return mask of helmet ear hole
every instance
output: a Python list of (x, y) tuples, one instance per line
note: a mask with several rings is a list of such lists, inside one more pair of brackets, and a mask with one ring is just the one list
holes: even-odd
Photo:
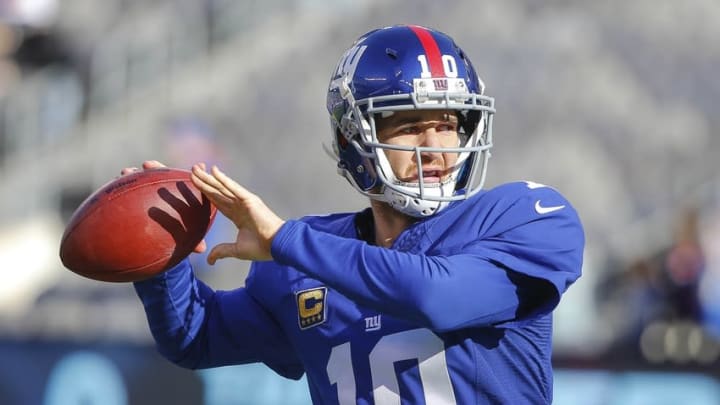
[(346, 138), (342, 133), (343, 132), (339, 129), (341, 128), (336, 128), (335, 134), (338, 147), (342, 150), (345, 150), (349, 144), (348, 140)]

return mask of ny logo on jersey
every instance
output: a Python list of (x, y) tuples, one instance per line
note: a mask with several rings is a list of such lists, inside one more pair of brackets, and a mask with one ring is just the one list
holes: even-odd
[(366, 317), (365, 320), (365, 331), (375, 331), (381, 329), (381, 315), (378, 314), (370, 317)]
[(316, 288), (295, 292), (298, 311), (298, 317), (299, 327), (303, 330), (324, 323), (326, 319), (327, 309), (326, 305), (327, 287), (318, 287)]

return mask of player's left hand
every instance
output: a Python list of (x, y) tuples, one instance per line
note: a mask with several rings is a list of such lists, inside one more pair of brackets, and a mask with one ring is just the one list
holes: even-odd
[(204, 163), (200, 163), (193, 166), (191, 179), (196, 187), (229, 219), (239, 228), (235, 243), (222, 243), (214, 246), (208, 255), (207, 260), (212, 265), (219, 259), (230, 257), (248, 260), (272, 260), (270, 248), (273, 238), (285, 221), (280, 218), (256, 195), (247, 190), (214, 166), (208, 174)]

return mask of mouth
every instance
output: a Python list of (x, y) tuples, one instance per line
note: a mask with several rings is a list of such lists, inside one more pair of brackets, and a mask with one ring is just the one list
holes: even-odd
[(423, 181), (426, 183), (440, 183), (442, 178), (444, 177), (444, 173), (442, 171), (436, 170), (427, 170), (423, 171)]
[[(447, 177), (446, 171), (437, 169), (427, 169), (422, 171), (422, 178), (424, 184), (437, 184), (442, 183), (443, 179)], [(413, 184), (419, 184), (419, 178), (417, 174), (412, 175), (399, 180), (404, 183)]]

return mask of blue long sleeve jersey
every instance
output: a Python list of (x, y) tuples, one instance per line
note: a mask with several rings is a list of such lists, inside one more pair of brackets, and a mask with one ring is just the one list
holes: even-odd
[(144, 305), (159, 351), (172, 362), (193, 369), (261, 361), (284, 377), (298, 379), (305, 373), (314, 404), (539, 404), (552, 402), (552, 312), (564, 291), (580, 276), (584, 239), (581, 223), (571, 204), (554, 189), (530, 182), (517, 182), (482, 191), (466, 201), (454, 203), (439, 214), (417, 222), (401, 234), (390, 249), (374, 246), (359, 238), (358, 213), (305, 218), (288, 222), (278, 231), (271, 248), (274, 261), (253, 263), (245, 287), (230, 291), (215, 291), (195, 278), (187, 260), (159, 276), (134, 285)]

